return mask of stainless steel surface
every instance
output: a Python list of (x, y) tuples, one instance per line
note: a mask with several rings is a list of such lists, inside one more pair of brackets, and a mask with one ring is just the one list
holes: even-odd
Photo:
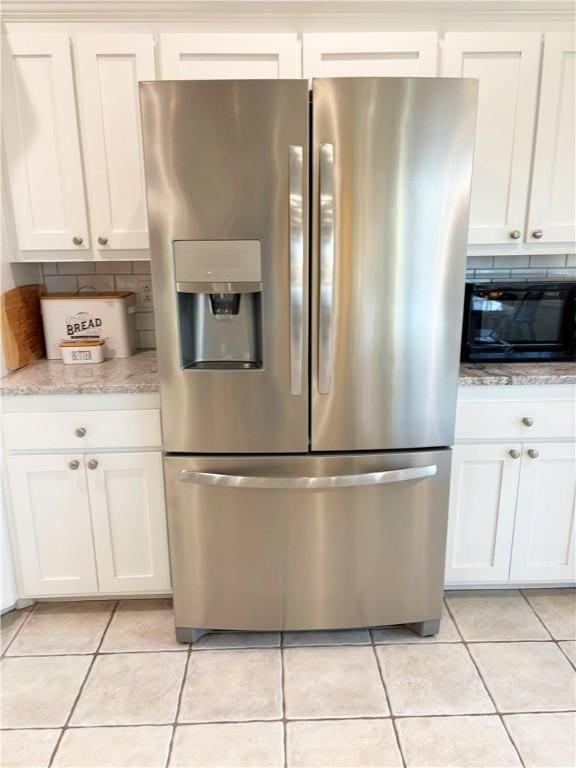
[(529, 427), (533, 426), (534, 422), (534, 419), (530, 417), (524, 417), (522, 418), (522, 422), (525, 426)]
[(510, 457), (514, 459), (519, 459), (521, 455), (521, 452), (517, 449), (510, 449), (509, 452)]
[(179, 481), (210, 486), (245, 488), (308, 490), (321, 489), (331, 489), (349, 487), (356, 487), (408, 481), (433, 476), (438, 472), (435, 464), (426, 466), (358, 474), (312, 477), (261, 477), (249, 475), (245, 476), (200, 472), (194, 472), (187, 470), (180, 471)]
[(108, 241), (108, 238), (103, 236), (99, 236), (97, 240), (99, 245), (107, 245)]
[(73, 470), (77, 470), (79, 468), (80, 464), (81, 463), (77, 460), (71, 460), (69, 463), (69, 469)]
[(304, 271), (304, 246), (303, 175), (303, 146), (290, 145), (289, 150), (290, 154), (289, 209), (290, 244), (290, 365), (291, 395), (298, 395), (302, 394), (302, 386), (305, 321), (304, 306), (305, 280)]
[(543, 236), (543, 231), (541, 230), (536, 230), (532, 232), (532, 237), (536, 239), (541, 239)]
[(94, 459), (92, 459), (88, 461), (88, 468), (91, 470), (95, 470), (98, 466), (98, 461)]
[(78, 245), (82, 245), (83, 241), (83, 238), (78, 236), (74, 236), (72, 240), (73, 240), (73, 244)]
[[(263, 630), (336, 628), (437, 620), (441, 614), (449, 480), (450, 450), (372, 454), (245, 457), (168, 457), (164, 460), (176, 624), (180, 628), (197, 628)], [(389, 472), (415, 468), (427, 470), (436, 465), (437, 474), (386, 484), (324, 489), (290, 490), (194, 484), (180, 481), (180, 472), (277, 478), (319, 478)]]
[(538, 458), (539, 454), (539, 451), (536, 449), (528, 449), (527, 453), (530, 458), (534, 459)]
[(75, 432), (76, 436), (82, 438), (80, 437), (84, 437), (87, 433), (87, 432), (86, 428), (82, 427), (80, 427), (75, 430)]
[(261, 283), (262, 276), (261, 255), (261, 243), (257, 240), (215, 240), (207, 241), (186, 239), (174, 243), (174, 260), (176, 281), (203, 283)]
[(521, 237), (521, 231), (517, 230), (515, 230), (510, 233), (510, 237), (515, 240), (520, 239)]
[[(140, 84), (152, 268), (155, 304), (163, 310), (156, 314), (164, 450), (176, 452), (295, 452), (308, 450), (308, 352), (306, 335), (304, 339), (301, 395), (291, 393), (290, 312), (290, 146), (303, 146), (303, 168), (308, 167), (308, 86), (305, 80), (253, 81), (159, 81)], [(262, 254), (262, 366), (222, 369), (204, 366), (184, 371), (179, 354), (179, 331), (173, 242), (181, 240), (226, 241), (259, 240)], [(302, 184), (303, 231), (308, 232), (307, 173)], [(304, 242), (304, 323), (306, 327), (308, 259), (306, 238)]]
[(228, 282), (224, 283), (220, 282), (207, 283), (203, 282), (176, 282), (176, 288), (177, 292), (188, 293), (249, 293), (260, 292), (262, 288), (261, 282)]
[(332, 365), (333, 333), (334, 269), (334, 149), (332, 144), (326, 143), (319, 146), (319, 213), (320, 261), (319, 266), (320, 274), (318, 320), (318, 389), (321, 394), (326, 394), (330, 393)]
[[(450, 445), (453, 441), (462, 311), (470, 181), (476, 114), (477, 82), (465, 79), (347, 78), (313, 81), (313, 220), (312, 357), (312, 449), (316, 451), (376, 450)], [(325, 187), (321, 147), (327, 144), (334, 146), (334, 268), (331, 383), (327, 392), (323, 329), (323, 269), (318, 260), (324, 241), (322, 222)]]

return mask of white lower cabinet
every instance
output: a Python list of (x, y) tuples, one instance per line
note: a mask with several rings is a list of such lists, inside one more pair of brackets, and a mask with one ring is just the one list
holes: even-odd
[[(573, 391), (566, 391), (567, 399), (558, 396), (552, 387), (542, 387), (533, 400), (524, 392), (519, 392), (517, 399), (510, 397), (509, 387), (493, 387), (459, 401), (456, 432), (458, 441), (453, 452), (445, 579), (447, 587), (518, 584), (563, 584), (576, 581), (576, 444), (573, 440)], [(515, 431), (516, 439), (508, 443), (508, 439)]]
[(22, 454), (9, 456), (7, 462), (12, 501), (12, 517), (19, 563), (22, 597), (43, 597), (73, 595), (151, 593), (170, 591), (170, 577), (161, 452), (127, 452), (88, 454)]
[(510, 574), (511, 581), (541, 581), (548, 580), (571, 581), (576, 578), (575, 558), (576, 542), (575, 514), (576, 494), (576, 482), (575, 445), (563, 443), (532, 443), (526, 445), (523, 454), (517, 505)]
[(87, 479), (82, 456), (58, 454), (54, 455), (27, 454), (7, 456), (7, 461), (12, 501), (12, 516), (16, 540), (22, 587), (27, 597), (97, 593), (98, 587), (91, 524)]
[(162, 458), (160, 452), (146, 453), (91, 454), (86, 456), (87, 476), (100, 592), (107, 593), (170, 590), (170, 582), (162, 467)]
[(453, 455), (447, 551), (446, 582), (502, 582), (508, 580), (510, 564), (510, 554), (513, 537), (515, 508), (521, 461), (513, 458), (510, 452), (515, 450), (520, 457), (520, 445), (485, 444), (455, 445)]

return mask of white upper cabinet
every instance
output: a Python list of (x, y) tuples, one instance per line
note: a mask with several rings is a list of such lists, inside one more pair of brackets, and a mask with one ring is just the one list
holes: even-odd
[(473, 172), (469, 244), (494, 244), (513, 243), (524, 239), (537, 100), (541, 37), (538, 33), (516, 34), (480, 33), (448, 33), (444, 40), (442, 67), (442, 76), (475, 78), (479, 80), (479, 107)]
[(576, 56), (575, 39), (573, 34), (548, 33), (545, 37), (540, 103), (535, 150), (527, 236), (528, 242), (567, 242), (576, 240), (576, 216), (575, 171), (576, 165), (575, 146), (576, 124), (575, 116), (576, 68)]
[(312, 33), (303, 35), (303, 76), (307, 78), (318, 77), (374, 77), (433, 76), (437, 75), (438, 37), (437, 32), (391, 32), (386, 33)]
[(95, 241), (94, 246), (104, 253), (111, 249), (147, 249), (148, 244), (145, 185), (140, 120), (138, 81), (155, 79), (154, 42), (152, 34), (93, 34), (77, 36), (75, 51), (78, 75), (80, 108), (89, 206), (92, 229)]
[(3, 121), (8, 170), (19, 248), (24, 251), (72, 250), (82, 252), (89, 247), (85, 200), (69, 39), (67, 35), (57, 34), (31, 35), (8, 35), (4, 49), (4, 90)]
[(259, 33), (168, 33), (160, 35), (160, 74), (162, 79), (254, 79), (299, 78), (301, 74), (300, 45), (296, 34), (286, 33), (277, 34)]
[(523, 450), (521, 477), (518, 492), (518, 500), (510, 577), (512, 581), (539, 582), (550, 580), (569, 581), (576, 579), (576, 567), (575, 563), (576, 541), (575, 509), (576, 501), (576, 475), (574, 470), (576, 459), (575, 443), (526, 443)]

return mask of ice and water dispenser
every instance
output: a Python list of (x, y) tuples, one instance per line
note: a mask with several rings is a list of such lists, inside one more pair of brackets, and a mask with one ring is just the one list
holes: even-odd
[(260, 241), (175, 241), (174, 248), (176, 291), (177, 291), (182, 366), (186, 369), (257, 369), (262, 367), (261, 299), (262, 287)]

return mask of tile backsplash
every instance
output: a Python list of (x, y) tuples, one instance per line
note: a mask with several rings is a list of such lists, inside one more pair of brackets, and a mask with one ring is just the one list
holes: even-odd
[[(154, 324), (154, 307), (149, 262), (110, 261), (106, 262), (90, 262), (42, 263), (43, 281), (49, 292), (93, 290), (130, 290), (137, 295), (136, 323), (139, 348), (156, 348)], [(546, 278), (551, 279), (576, 279), (576, 255), (503, 255), (499, 256), (468, 256), (466, 275), (468, 280), (525, 280)]]
[(90, 262), (42, 263), (43, 281), (48, 292), (87, 292), (91, 290), (103, 291), (116, 290), (129, 290), (136, 294), (136, 323), (138, 347), (142, 349), (156, 348), (155, 334), (153, 297), (149, 262), (110, 261), (111, 262)]

